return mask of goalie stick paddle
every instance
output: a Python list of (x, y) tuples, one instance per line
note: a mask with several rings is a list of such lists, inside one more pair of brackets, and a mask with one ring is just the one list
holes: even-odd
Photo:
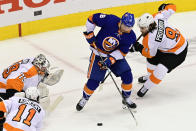
[[(103, 80), (100, 82), (101, 86), (98, 88), (102, 88), (98, 90), (102, 90), (103, 86), (102, 85), (105, 81), (107, 78), (111, 73), (111, 71), (109, 72), (108, 73), (105, 77), (104, 80)], [(140, 40), (140, 39), (143, 35), (144, 34), (139, 34), (141, 35), (137, 38), (136, 42)]]

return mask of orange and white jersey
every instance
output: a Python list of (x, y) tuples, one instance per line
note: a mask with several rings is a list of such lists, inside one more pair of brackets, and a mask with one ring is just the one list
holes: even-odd
[(149, 32), (144, 38), (142, 42), (142, 43), (144, 47), (141, 54), (148, 58), (151, 58), (156, 55), (157, 51), (158, 50), (162, 51), (161, 52), (178, 54), (182, 52), (186, 47), (187, 46), (187, 42), (183, 35), (174, 27), (169, 24), (167, 20), (176, 10), (176, 6), (174, 5), (167, 5), (165, 9), (164, 10), (153, 15), (154, 18), (156, 23), (157, 23), (157, 30), (156, 28), (153, 32)]
[(45, 115), (45, 112), (41, 106), (37, 102), (29, 100), (30, 99), (19, 97), (13, 97), (8, 100), (3, 100), (5, 101), (0, 102), (0, 110), (4, 112), (7, 112), (6, 120), (4, 124), (4, 128), (3, 131), (40, 131), (42, 124), (43, 119)]
[(42, 76), (38, 75), (38, 71), (37, 71), (35, 66), (32, 64), (33, 58), (28, 58), (30, 59), (25, 59), (15, 63), (14, 64), (10, 66), (6, 69), (1, 72), (0, 73), (0, 92), (3, 92), (7, 89), (14, 89), (18, 91), (27, 90), (25, 89), (31, 86), (37, 86), (41, 80), (42, 78)]

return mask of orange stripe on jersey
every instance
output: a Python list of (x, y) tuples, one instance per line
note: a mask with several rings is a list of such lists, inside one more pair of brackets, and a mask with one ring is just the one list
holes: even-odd
[(149, 78), (153, 83), (158, 84), (162, 81), (161, 80), (155, 77), (153, 73), (152, 73)]
[(110, 54), (110, 53), (102, 50), (98, 48), (97, 48), (99, 52), (106, 54)]
[(176, 12), (176, 5), (172, 4), (168, 4), (170, 5), (166, 5), (165, 9), (167, 10), (171, 9)]
[(147, 67), (147, 71), (152, 74), (154, 70), (152, 70), (148, 68)]
[(23, 81), (25, 77), (28, 78), (30, 78), (38, 74), (37, 70), (35, 66), (33, 66), (26, 72), (25, 72), (16, 78), (14, 79), (8, 79), (7, 81), (7, 85), (6, 89), (14, 89), (18, 91), (22, 91), (24, 86), (24, 85)]
[(185, 44), (185, 38), (181, 35), (180, 39), (174, 48), (170, 49), (166, 51), (160, 50), (163, 52), (170, 52), (174, 53), (175, 52)]
[(124, 53), (120, 50), (119, 50), (121, 54), (125, 57), (127, 54)]
[(24, 74), (26, 78), (30, 78), (38, 74), (38, 72), (35, 66), (33, 66), (26, 72), (24, 72)]
[(88, 94), (88, 95), (92, 95), (94, 91), (89, 89), (86, 85), (86, 83), (84, 87), (84, 92)]
[(24, 130), (17, 128), (14, 127), (7, 123), (6, 124), (5, 122), (3, 127), (7, 130), (5, 131), (24, 131)]
[(6, 89), (6, 84), (5, 84), (1, 82), (0, 83), (0, 88)]
[(22, 79), (17, 78), (15, 79), (8, 79), (7, 81), (7, 85), (6, 89), (14, 89), (20, 92), (20, 90), (21, 92), (24, 86), (24, 84), (22, 80)]
[(148, 47), (148, 42), (149, 34), (148, 34), (143, 38), (143, 42), (142, 43), (144, 47), (142, 51), (142, 55), (148, 58), (152, 58), (152, 56), (150, 54), (149, 45)]
[(122, 82), (121, 86), (124, 91), (130, 91), (132, 88), (132, 83), (130, 84), (123, 84)]
[(3, 101), (1, 101), (0, 104), (0, 111), (5, 112), (7, 112), (6, 109), (5, 105)]
[(160, 12), (159, 12), (156, 13), (152, 15), (154, 19), (159, 13), (160, 15)]
[(88, 20), (92, 23), (94, 24), (93, 19), (93, 15), (92, 15), (88, 17)]
[(91, 73), (93, 64), (95, 59), (95, 54), (93, 53), (91, 57), (90, 64), (89, 66), (87, 78), (90, 78)]

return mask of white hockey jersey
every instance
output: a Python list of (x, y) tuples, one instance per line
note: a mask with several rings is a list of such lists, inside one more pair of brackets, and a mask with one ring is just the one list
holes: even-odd
[(142, 42), (142, 43), (144, 47), (142, 51), (142, 55), (148, 58), (151, 58), (156, 55), (157, 51), (158, 50), (162, 51), (161, 52), (178, 54), (182, 52), (186, 47), (188, 43), (187, 42), (183, 35), (174, 27), (172, 26), (168, 23), (168, 19), (176, 10), (176, 6), (174, 5), (167, 5), (165, 9), (164, 10), (153, 15), (154, 18), (156, 23), (157, 23), (157, 29), (156, 29), (152, 32), (148, 33), (144, 38)]
[(36, 102), (30, 100), (26, 98), (18, 97), (13, 97), (8, 100), (3, 100), (5, 101), (0, 102), (0, 111), (7, 112), (6, 120), (4, 124), (3, 131), (40, 131), (42, 124), (43, 119), (45, 115), (45, 112), (41, 106)]
[(6, 69), (1, 72), (0, 73), (0, 92), (5, 92), (7, 88), (8, 89), (14, 89), (18, 91), (22, 91), (23, 90), (25, 91), (28, 87), (33, 86), (37, 86), (41, 80), (42, 78), (42, 76), (40, 75), (38, 75), (38, 71), (37, 71), (35, 66), (32, 64), (33, 58), (28, 58), (30, 59), (25, 59), (15, 63), (14, 64), (10, 66)]

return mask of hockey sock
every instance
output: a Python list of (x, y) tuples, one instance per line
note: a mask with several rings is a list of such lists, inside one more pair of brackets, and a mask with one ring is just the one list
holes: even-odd
[(132, 74), (130, 69), (129, 71), (122, 73), (121, 78), (122, 82), (121, 86), (122, 90), (122, 93), (123, 97), (127, 98), (130, 97), (131, 94), (132, 84), (133, 79)]
[(88, 80), (84, 87), (83, 92), (83, 99), (84, 97), (87, 101), (90, 97), (94, 92), (99, 85), (99, 81), (97, 81), (92, 79), (88, 79)]
[(165, 76), (167, 74), (168, 70), (164, 65), (160, 64), (158, 65), (157, 66), (157, 67), (149, 77), (149, 79), (144, 83), (144, 87), (148, 89), (149, 89), (159, 84)]

